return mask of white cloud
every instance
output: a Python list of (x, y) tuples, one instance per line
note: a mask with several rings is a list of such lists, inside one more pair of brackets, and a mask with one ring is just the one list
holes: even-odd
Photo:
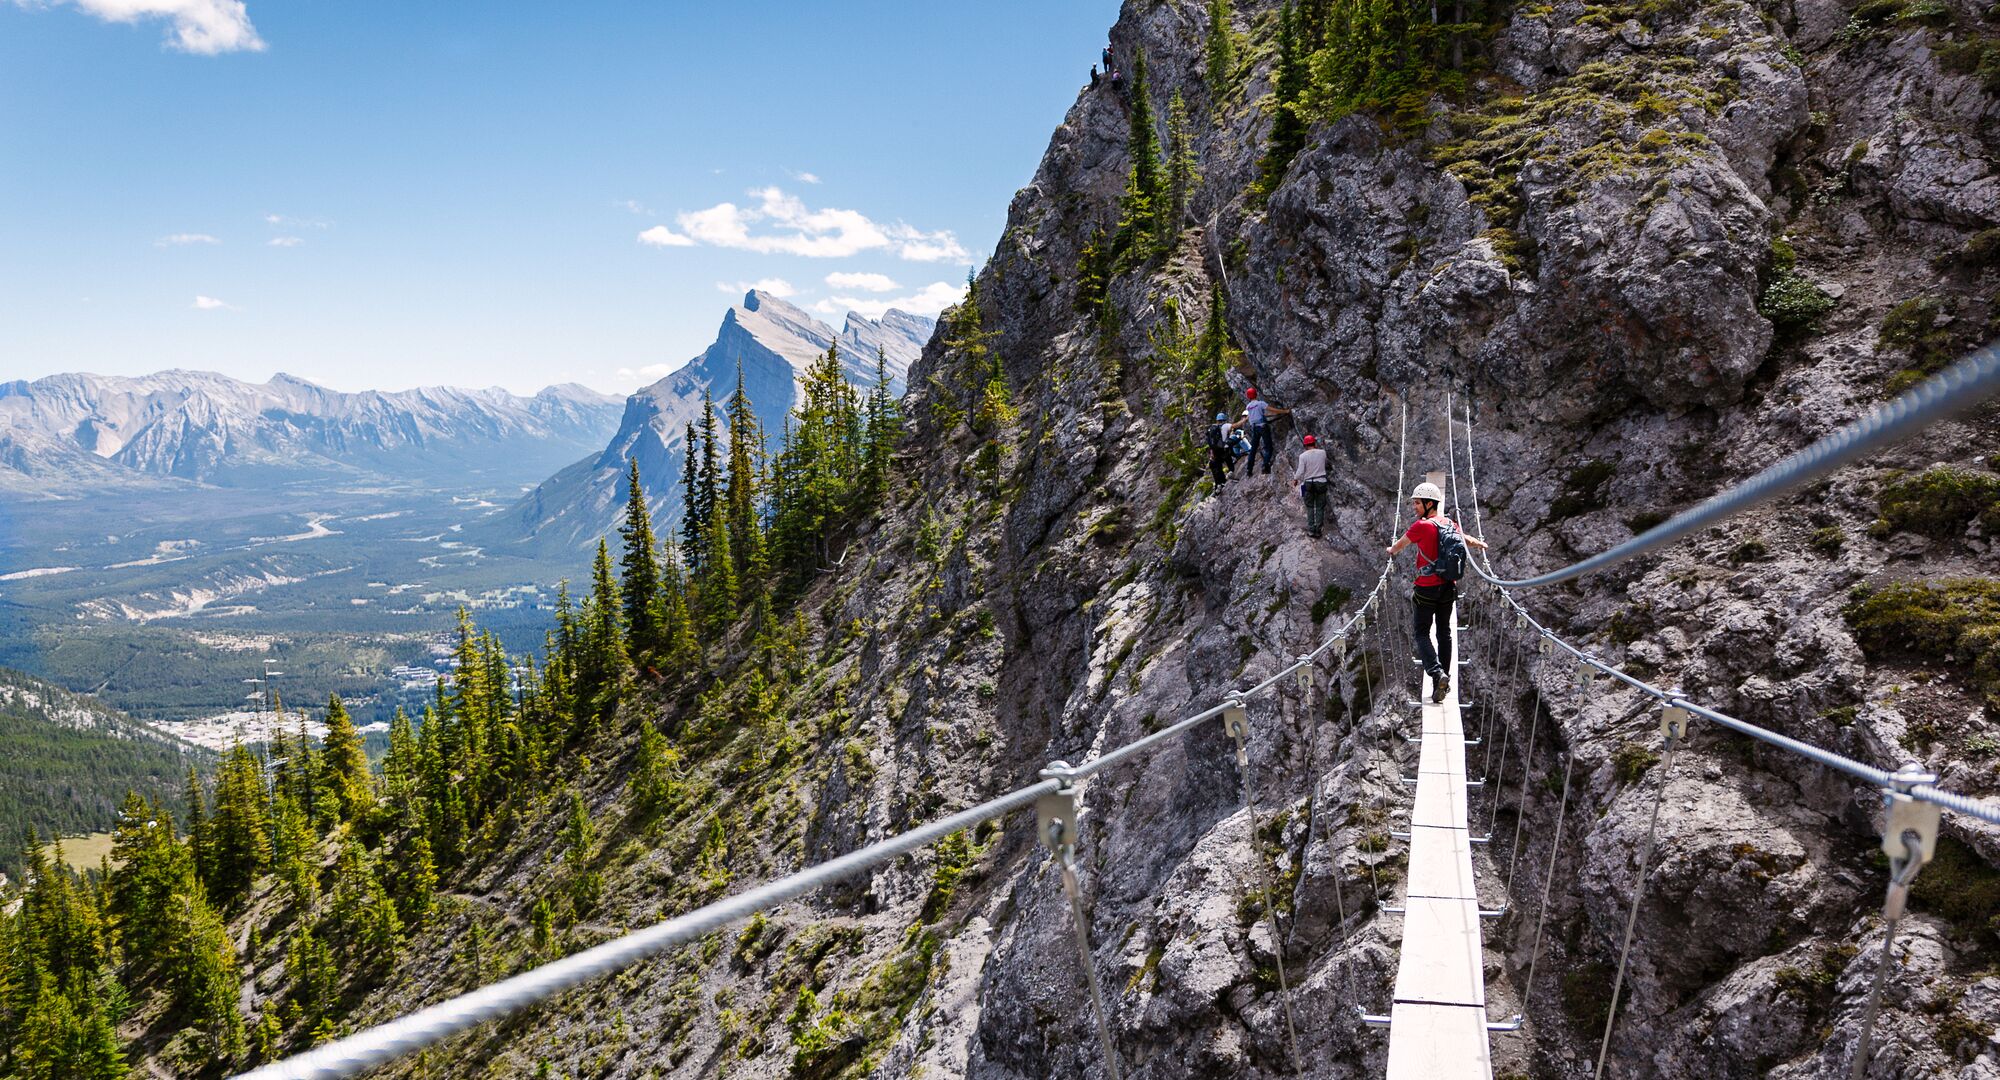
[(177, 233), (162, 237), (155, 241), (155, 246), (160, 247), (198, 245), (216, 245), (222, 243), (219, 239), (209, 234), (197, 233)]
[(18, 7), (31, 8), (66, 2), (103, 21), (126, 24), (155, 19), (169, 20), (171, 24), (167, 42), (169, 48), (194, 54), (209, 55), (238, 51), (263, 51), (267, 46), (250, 22), (244, 0), (14, 0)]
[(625, 367), (618, 368), (615, 373), (621, 380), (632, 380), (637, 379), (656, 380), (669, 374), (682, 365), (661, 363), (642, 366), (637, 368)]
[(890, 226), (890, 237), (895, 241), (898, 255), (906, 260), (927, 262), (962, 261), (969, 255), (949, 229), (926, 233), (901, 223)]
[(324, 230), (331, 226), (331, 222), (322, 219), (297, 217), (267, 212), (262, 219), (271, 226), (299, 229)]
[(191, 307), (196, 310), (208, 311), (221, 310), (234, 310), (234, 306), (219, 299), (203, 295), (196, 295)]
[(788, 174), (796, 181), (816, 186), (822, 182), (821, 177), (814, 173), (807, 171), (799, 171), (787, 170)]
[(892, 291), (900, 287), (894, 280), (883, 274), (864, 272), (834, 272), (827, 275), (824, 280), (828, 286), (837, 289), (859, 290), (870, 292), (885, 292)]
[[(834, 208), (810, 209), (801, 200), (772, 185), (747, 192), (757, 203), (745, 207), (728, 201), (700, 210), (679, 213), (676, 220), (690, 242), (761, 253), (823, 258), (841, 258), (872, 250), (889, 250), (909, 260), (936, 261), (965, 258), (966, 252), (950, 231), (925, 232), (901, 222), (880, 224), (856, 210)], [(775, 231), (754, 233), (753, 226), (768, 225)]]
[(814, 309), (824, 314), (839, 316), (851, 311), (869, 318), (879, 318), (891, 308), (913, 314), (935, 316), (964, 297), (966, 289), (962, 283), (935, 282), (907, 296), (886, 299), (843, 296), (832, 296), (813, 305)]
[(728, 282), (718, 281), (716, 285), (718, 290), (728, 294), (739, 295), (753, 290), (778, 298), (785, 298), (795, 295), (798, 289), (783, 278), (770, 277), (752, 282)]
[(637, 200), (627, 199), (613, 202), (613, 206), (627, 211), (632, 214), (642, 216), (653, 216), (654, 211)]
[(301, 237), (285, 235), (272, 238), (267, 242), (268, 246), (284, 248), (296, 247), (304, 243)]
[(640, 243), (657, 247), (676, 247), (693, 246), (696, 240), (675, 232), (663, 225), (657, 225), (640, 232), (637, 238)]

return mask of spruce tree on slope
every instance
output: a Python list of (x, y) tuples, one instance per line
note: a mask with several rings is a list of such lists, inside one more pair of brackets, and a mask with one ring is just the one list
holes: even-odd
[(1152, 109), (1144, 50), (1138, 50), (1134, 55), (1130, 91), (1129, 131), (1127, 147), (1130, 163), (1125, 191), (1121, 203), (1121, 220), (1115, 245), (1122, 262), (1142, 262), (1151, 258), (1161, 246), (1163, 238), (1162, 218), (1166, 211), (1166, 196), (1159, 141)]
[(1187, 109), (1180, 91), (1176, 89), (1170, 103), (1168, 115), (1166, 157), (1166, 200), (1162, 246), (1170, 247), (1186, 223), (1190, 211), (1192, 198), (1200, 179)]
[(632, 653), (637, 656), (649, 656), (658, 652), (664, 644), (654, 601), (661, 585), (653, 527), (636, 457), (628, 459), (628, 496), (624, 523), (619, 527), (623, 545), (621, 564), (621, 583), (625, 618)]
[(338, 694), (332, 694), (329, 700), (326, 722), (327, 733), (323, 741), (323, 760), (327, 779), (340, 809), (340, 819), (352, 822), (362, 820), (373, 807), (373, 789), (363, 741)]
[(1219, 112), (1219, 106), (1235, 88), (1236, 48), (1235, 35), (1231, 27), (1233, 15), (1229, 0), (1209, 0), (1207, 11), (1209, 23), (1205, 44), (1205, 72), (1209, 95), (1211, 117)]
[(1304, 146), (1307, 132), (1302, 113), (1309, 80), (1305, 48), (1298, 23), (1298, 13), (1288, 1), (1281, 7), (1278, 31), (1278, 53), (1274, 82), (1272, 123), (1256, 186), (1257, 194), (1268, 196), (1282, 182), (1292, 160)]

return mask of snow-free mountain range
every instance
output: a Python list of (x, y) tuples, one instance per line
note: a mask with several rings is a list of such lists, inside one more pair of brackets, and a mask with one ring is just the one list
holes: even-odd
[(796, 380), (813, 358), (836, 346), (854, 383), (872, 384), (878, 353), (896, 391), (933, 330), (935, 320), (891, 309), (876, 320), (851, 312), (839, 332), (776, 296), (752, 291), (725, 313), (714, 343), (683, 366), (624, 400), (572, 384), (551, 386), (527, 398), (499, 389), (422, 388), (395, 392), (341, 393), (283, 373), (259, 385), (208, 372), (175, 370), (134, 378), (72, 373), (0, 384), (0, 495), (39, 502), (117, 490), (247, 488), (313, 479), (442, 483), (474, 474), (532, 489), (514, 506), (492, 518), (484, 541), (556, 551), (575, 550), (616, 528), (626, 458), (637, 457), (663, 521), (677, 519), (682, 433), (701, 413), (705, 390), (720, 399), (732, 391), (739, 370), (765, 430), (777, 431), (794, 402)]
[(850, 312), (838, 333), (801, 308), (754, 289), (726, 313), (714, 343), (682, 367), (628, 398), (621, 426), (601, 453), (571, 465), (539, 486), (498, 521), (498, 527), (520, 542), (562, 550), (588, 545), (611, 530), (623, 508), (626, 459), (636, 459), (658, 519), (664, 524), (678, 520), (686, 427), (702, 414), (704, 388), (713, 393), (717, 409), (734, 388), (738, 370), (763, 431), (775, 436), (794, 404), (798, 379), (815, 357), (837, 347), (848, 380), (864, 387), (875, 382), (878, 354), (894, 392), (901, 395), (906, 374), (933, 332), (936, 320), (891, 309), (875, 320)]

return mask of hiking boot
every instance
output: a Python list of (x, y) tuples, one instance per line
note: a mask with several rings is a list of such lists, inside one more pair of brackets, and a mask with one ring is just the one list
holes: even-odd
[(1449, 675), (1441, 671), (1433, 675), (1433, 688), (1432, 701), (1439, 704), (1443, 702), (1450, 689), (1451, 681)]

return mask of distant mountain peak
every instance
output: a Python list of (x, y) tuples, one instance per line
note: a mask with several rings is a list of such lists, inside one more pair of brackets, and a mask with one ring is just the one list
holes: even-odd
[(518, 531), (510, 540), (546, 541), (568, 548), (591, 543), (614, 528), (623, 506), (622, 487), (627, 459), (637, 459), (655, 511), (663, 522), (677, 520), (685, 427), (700, 416), (704, 391), (719, 399), (733, 390), (739, 369), (759, 422), (767, 432), (779, 431), (796, 398), (797, 381), (815, 360), (837, 345), (846, 379), (860, 387), (873, 385), (878, 351), (895, 392), (900, 393), (907, 369), (921, 354), (935, 327), (932, 319), (892, 309), (876, 320), (850, 311), (838, 333), (804, 309), (767, 292), (751, 289), (723, 314), (714, 342), (703, 353), (628, 398), (621, 428), (601, 453), (563, 470), (523, 498), (508, 519)]

